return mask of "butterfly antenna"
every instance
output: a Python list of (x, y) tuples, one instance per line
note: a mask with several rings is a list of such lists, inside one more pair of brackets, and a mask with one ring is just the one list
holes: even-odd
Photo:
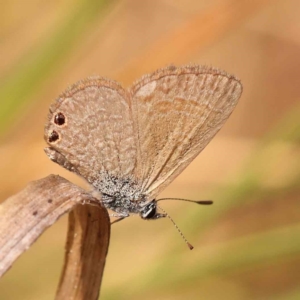
[(190, 202), (202, 205), (209, 205), (213, 204), (213, 201), (211, 200), (192, 200), (180, 198), (162, 198), (157, 200), (156, 201), (156, 202), (164, 200), (176, 200)]
[(179, 228), (174, 221), (165, 210), (158, 206), (156, 206), (160, 208), (158, 209), (161, 209), (170, 220), (173, 224), (183, 239), (191, 251), (194, 248), (187, 240)]

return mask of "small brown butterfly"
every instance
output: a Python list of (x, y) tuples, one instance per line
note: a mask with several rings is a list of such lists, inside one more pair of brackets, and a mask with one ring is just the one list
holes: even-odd
[[(50, 159), (87, 180), (101, 195), (101, 200), (104, 205), (115, 212), (114, 216), (124, 219), (132, 213), (139, 214), (142, 219), (156, 219), (167, 216), (157, 212), (156, 196), (178, 176), (205, 147), (221, 128), (234, 109), (242, 92), (242, 85), (235, 77), (217, 69), (203, 66), (188, 66), (178, 67), (170, 66), (143, 77), (132, 85), (129, 89), (125, 89), (117, 82), (98, 77), (93, 77), (79, 82), (65, 91), (50, 108), (49, 120), (45, 127), (45, 139), (50, 146), (44, 150)], [(204, 200), (202, 204), (210, 204)]]

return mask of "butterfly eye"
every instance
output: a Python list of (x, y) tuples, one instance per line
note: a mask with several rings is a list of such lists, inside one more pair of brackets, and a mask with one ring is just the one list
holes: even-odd
[(142, 211), (140, 212), (141, 218), (146, 219), (151, 219), (155, 217), (156, 213), (156, 204), (152, 202), (150, 203), (144, 207)]
[(54, 118), (54, 123), (60, 126), (65, 124), (66, 118), (65, 120), (65, 115), (62, 113), (60, 112), (56, 114)]
[(50, 134), (48, 138), (49, 142), (51, 143), (57, 141), (59, 139), (59, 135), (54, 129)]

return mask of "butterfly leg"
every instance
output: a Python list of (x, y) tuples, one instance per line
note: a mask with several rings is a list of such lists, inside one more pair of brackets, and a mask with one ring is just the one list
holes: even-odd
[(129, 217), (129, 214), (127, 213), (113, 213), (108, 216), (112, 217), (116, 217), (123, 218)]
[(109, 204), (115, 201), (115, 199), (113, 198), (106, 200), (101, 199), (102, 203), (105, 204)]
[(109, 217), (117, 217), (119, 218), (111, 222), (111, 224), (117, 223), (118, 222), (122, 220), (127, 217), (129, 217), (129, 214), (127, 213), (114, 213), (109, 215), (111, 216)]
[(154, 219), (164, 218), (167, 217), (167, 214), (164, 213), (164, 214), (157, 213), (153, 218)]
[(125, 217), (121, 217), (115, 220), (110, 223), (111, 225), (118, 222), (123, 220)]

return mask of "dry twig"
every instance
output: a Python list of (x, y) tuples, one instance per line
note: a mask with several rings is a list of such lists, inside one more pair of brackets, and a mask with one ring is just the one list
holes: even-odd
[(97, 299), (99, 292), (109, 242), (110, 230), (109, 216), (106, 209), (100, 205), (96, 207), (81, 204), (91, 201), (92, 197), (89, 193), (59, 176), (51, 175), (43, 179), (31, 183), (22, 191), (6, 200), (0, 207), (0, 276), (4, 274), (11, 266), (14, 261), (38, 238), (43, 231), (54, 223), (60, 216), (74, 208), (70, 215), (65, 264), (58, 290), (56, 299), (65, 299), (67, 294), (69, 299)]

